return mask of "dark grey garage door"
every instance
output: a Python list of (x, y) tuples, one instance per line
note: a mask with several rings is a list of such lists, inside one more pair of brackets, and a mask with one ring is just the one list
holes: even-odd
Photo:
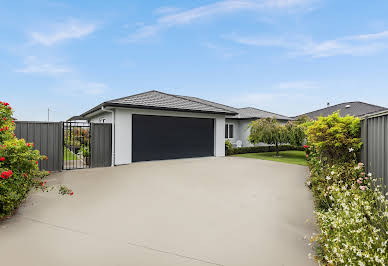
[(155, 160), (186, 158), (210, 156), (214, 156), (214, 119), (191, 118), (145, 115), (133, 115), (132, 122), (132, 162)]

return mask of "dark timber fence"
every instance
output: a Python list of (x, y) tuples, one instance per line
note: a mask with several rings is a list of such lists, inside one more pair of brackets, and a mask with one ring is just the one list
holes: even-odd
[(16, 121), (16, 128), (15, 133), (16, 137), (25, 139), (27, 143), (28, 142), (33, 142), (35, 146), (33, 147), (38, 150), (39, 150), (42, 155), (48, 156), (48, 160), (44, 160), (39, 162), (40, 169), (52, 171), (62, 171), (63, 155), (63, 138), (62, 140), (63, 132), (63, 126), (62, 122), (42, 122), (20, 121)]
[(385, 185), (388, 186), (388, 111), (383, 113), (377, 114), (369, 116), (363, 118), (361, 124), (362, 140), (364, 144), (361, 154), (362, 161), (364, 162), (367, 171), (372, 173), (375, 177), (383, 179)]
[(91, 126), (91, 145), (90, 143), (91, 149), (91, 167), (106, 167), (111, 166), (112, 162), (112, 124), (100, 123), (92, 123)]
[[(44, 122), (16, 121), (16, 127), (15, 134), (18, 138), (22, 138), (29, 142), (34, 143), (34, 148), (40, 151), (41, 154), (48, 156), (48, 160), (39, 161), (39, 166), (41, 170), (56, 171), (60, 171), (63, 169), (74, 169), (94, 167), (107, 167), (112, 165), (112, 124), (87, 123), (53, 122)], [(81, 146), (88, 149), (87, 154), (81, 151)], [(64, 147), (66, 147), (66, 156), (64, 156)]]

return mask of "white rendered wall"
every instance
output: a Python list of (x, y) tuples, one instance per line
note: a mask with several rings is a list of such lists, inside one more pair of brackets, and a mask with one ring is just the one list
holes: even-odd
[(97, 115), (90, 118), (90, 122), (95, 123), (102, 123), (102, 119), (105, 119), (105, 123), (112, 123), (112, 114), (107, 112), (102, 112), (104, 113), (101, 113)]

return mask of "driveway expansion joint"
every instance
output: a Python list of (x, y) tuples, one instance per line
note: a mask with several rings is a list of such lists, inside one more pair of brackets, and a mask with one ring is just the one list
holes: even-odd
[[(129, 245), (139, 248), (146, 249), (155, 252), (162, 253), (174, 256), (183, 258), (200, 262), (212, 265), (222, 266), (226, 266), (225, 265), (213, 262), (208, 261), (203, 259), (192, 257), (169, 251), (162, 250), (142, 245), (132, 242), (127, 241), (126, 243)], [(18, 215), (24, 219), (34, 222), (50, 226), (59, 229), (71, 232), (76, 233), (82, 234), (88, 236), (92, 236), (91, 234), (78, 230), (73, 229), (68, 227), (61, 226), (53, 224), (29, 217), (22, 215)]]

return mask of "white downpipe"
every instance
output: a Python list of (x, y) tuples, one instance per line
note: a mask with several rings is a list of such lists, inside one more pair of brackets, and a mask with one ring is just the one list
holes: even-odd
[(112, 165), (111, 165), (112, 167), (115, 166), (115, 110), (113, 109), (114, 110), (107, 109), (103, 106), (102, 105), (101, 110), (104, 111), (112, 113)]

